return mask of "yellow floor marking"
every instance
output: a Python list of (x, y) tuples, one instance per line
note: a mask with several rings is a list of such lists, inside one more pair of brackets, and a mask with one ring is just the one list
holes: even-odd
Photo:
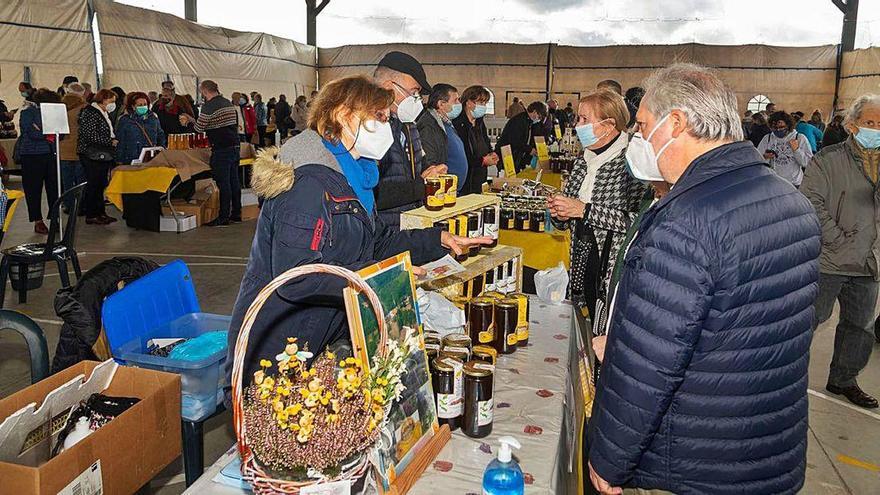
[(838, 454), (837, 459), (838, 461), (843, 463), (849, 465), (875, 472), (880, 472), (880, 466), (851, 457), (842, 454)]

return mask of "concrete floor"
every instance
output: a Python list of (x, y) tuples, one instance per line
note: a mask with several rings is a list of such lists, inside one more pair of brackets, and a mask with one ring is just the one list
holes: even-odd
[[(807, 479), (803, 494), (872, 494), (880, 492), (880, 413), (862, 410), (827, 394), (824, 389), (837, 317), (836, 313), (818, 331), (813, 343), (810, 370), (810, 425)], [(255, 225), (254, 221), (219, 229), (200, 228), (183, 234), (142, 232), (129, 229), (121, 221), (111, 226), (81, 225), (77, 245), (84, 270), (116, 255), (140, 255), (164, 264), (179, 257), (189, 264), (203, 311), (224, 314), (230, 314), (244, 270)], [(52, 357), (57, 342), (61, 324), (51, 305), (59, 283), (56, 267), (47, 267), (47, 276), (42, 288), (29, 293), (29, 303), (19, 306), (15, 293), (7, 292), (5, 307), (22, 311), (38, 321), (45, 331)], [(26, 347), (16, 334), (4, 331), (0, 336), (0, 398), (28, 385), (30, 381)], [(234, 441), (230, 415), (227, 411), (206, 424), (205, 447), (205, 463), (210, 466)], [(179, 494), (184, 490), (182, 466), (179, 459), (151, 483), (151, 492), (164, 495)], [(39, 241), (27, 221), (26, 209), (22, 203), (2, 246)], [(861, 386), (870, 393), (880, 396), (880, 356), (876, 356), (859, 378)]]

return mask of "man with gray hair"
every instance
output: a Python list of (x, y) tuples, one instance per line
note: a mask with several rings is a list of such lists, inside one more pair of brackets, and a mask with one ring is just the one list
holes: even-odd
[(770, 169), (750, 142), (744, 142), (735, 96), (712, 71), (692, 64), (678, 64), (655, 72), (645, 83), (646, 92), (636, 116), (637, 132), (628, 146), (627, 159), (632, 175), (641, 180), (671, 183), (671, 191), (646, 211), (627, 249), (610, 309), (606, 349), (589, 426), (589, 471), (592, 484), (603, 494), (653, 490), (680, 493), (796, 493), (803, 485), (806, 465), (808, 360), (821, 245), (819, 224), (812, 206), (800, 192)]
[(826, 390), (834, 394), (842, 395), (852, 403), (865, 408), (878, 408), (877, 399), (861, 390), (856, 380), (859, 373), (868, 363), (875, 339), (874, 331), (880, 274), (878, 267), (880, 244), (877, 213), (880, 209), (878, 187), (878, 168), (880, 164), (880, 95), (865, 95), (854, 101), (843, 124), (851, 134), (846, 141), (823, 149), (814, 156), (802, 182), (802, 191), (814, 206), (822, 227), (822, 249), (820, 269), (819, 295), (816, 304), (816, 324), (829, 320), (836, 300), (840, 302), (840, 313), (834, 340), (834, 348)]

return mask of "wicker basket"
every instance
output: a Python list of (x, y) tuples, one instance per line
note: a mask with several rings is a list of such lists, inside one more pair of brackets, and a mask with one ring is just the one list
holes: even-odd
[(336, 477), (304, 481), (283, 480), (271, 478), (256, 461), (252, 450), (249, 446), (243, 411), (243, 376), (244, 362), (251, 329), (261, 308), (272, 294), (283, 285), (299, 277), (320, 274), (334, 275), (348, 280), (351, 286), (364, 294), (368, 299), (377, 318), (380, 334), (378, 352), (383, 355), (386, 351), (387, 335), (385, 327), (384, 312), (376, 294), (363, 278), (351, 271), (337, 266), (318, 264), (311, 264), (294, 268), (280, 275), (261, 290), (248, 310), (237, 338), (231, 379), (234, 428), (237, 436), (243, 479), (251, 484), (255, 493), (262, 495), (273, 494), (298, 494), (301, 488), (315, 484), (349, 479), (355, 481), (363, 477), (369, 471), (368, 455), (362, 455), (359, 460)]

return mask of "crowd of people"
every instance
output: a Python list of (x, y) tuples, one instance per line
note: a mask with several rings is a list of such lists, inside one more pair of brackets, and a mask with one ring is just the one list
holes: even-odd
[[(695, 493), (795, 493), (805, 481), (807, 434), (807, 375), (810, 343), (816, 326), (830, 317), (835, 300), (842, 304), (826, 389), (863, 408), (878, 408), (877, 400), (859, 387), (856, 379), (871, 355), (880, 286), (880, 238), (877, 234), (878, 174), (880, 167), (880, 96), (865, 95), (826, 125), (820, 112), (787, 112), (774, 106), (740, 116), (735, 95), (712, 70), (687, 63), (658, 70), (640, 86), (626, 90), (610, 78), (563, 108), (553, 99), (526, 104), (516, 97), (505, 111), (508, 120), (494, 146), (484, 123), (491, 94), (484, 85), (429, 84), (423, 66), (408, 53), (386, 53), (370, 76), (346, 76), (289, 105), (285, 94), (264, 103), (260, 93), (233, 92), (228, 100), (214, 81), (204, 79), (199, 87), (201, 107), (167, 80), (159, 93), (126, 93), (119, 88), (92, 93), (88, 86), (67, 78), (57, 92), (22, 84), (21, 161), (30, 219), (42, 233), (41, 190), (55, 200), (54, 145), (41, 132), (39, 102), (65, 102), (72, 131), (61, 142), (63, 187), (86, 181), (86, 223), (109, 224), (102, 196), (110, 166), (135, 160), (144, 146), (163, 146), (169, 134), (206, 132), (212, 148), (211, 169), (220, 189), (220, 215), (211, 225), (240, 221), (239, 145), (247, 141), (262, 146), (272, 142), (272, 128), (281, 139), (275, 152), (262, 154), (253, 167), (253, 185), (263, 202), (247, 269), (233, 312), (232, 329), (239, 326), (259, 290), (290, 267), (319, 262), (354, 268), (408, 250), (419, 265), (491, 240), (456, 236), (440, 228), (400, 231), (399, 213), (423, 204), (425, 178), (454, 173), (460, 194), (478, 193), (508, 145), (518, 171), (532, 163), (537, 135), (552, 143), (562, 130), (573, 129), (584, 150), (561, 191), (546, 201), (555, 228), (571, 231), (570, 299), (592, 317), (596, 394), (586, 435), (586, 468), (594, 489), (603, 494), (620, 493), (624, 487)], [(263, 307), (273, 325), (252, 328), (245, 377), (292, 335), (311, 349), (323, 349), (346, 335), (341, 282), (318, 276), (280, 289)], [(235, 355), (235, 334), (230, 332), (229, 355)]]

